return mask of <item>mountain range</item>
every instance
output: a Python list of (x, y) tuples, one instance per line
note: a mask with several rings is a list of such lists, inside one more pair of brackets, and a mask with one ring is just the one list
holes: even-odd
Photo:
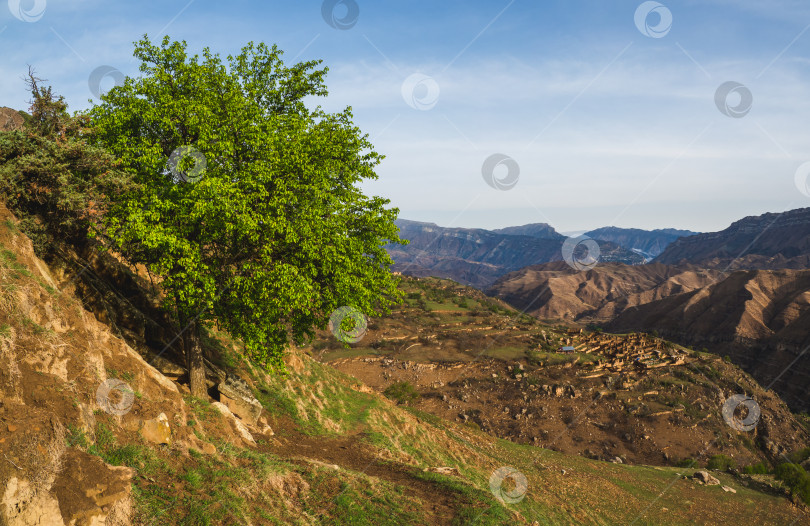
[(611, 226), (593, 230), (585, 233), (589, 237), (597, 240), (613, 242), (640, 254), (648, 259), (652, 259), (659, 255), (672, 243), (681, 238), (698, 234), (689, 230), (669, 229), (644, 230), (633, 228), (620, 228)]
[(713, 268), (729, 270), (738, 269), (771, 269), (788, 268), (797, 269), (810, 268), (810, 208), (802, 208), (780, 213), (768, 213), (758, 216), (749, 216), (733, 223), (727, 228), (718, 232), (706, 233), (680, 238), (674, 241), (654, 260), (659, 263), (670, 264), (685, 262), (707, 268)]
[[(394, 270), (414, 276), (434, 276), (452, 279), (460, 283), (480, 288), (491, 286), (501, 276), (531, 265), (563, 260), (562, 247), (567, 238), (545, 223), (536, 223), (493, 230), (441, 227), (435, 224), (400, 219), (396, 222), (400, 229), (400, 237), (410, 241), (407, 246), (389, 245), (388, 250), (395, 261)], [(649, 231), (608, 227), (593, 231), (593, 237), (598, 243), (601, 262), (618, 262), (630, 265), (642, 264), (678, 236), (692, 234), (688, 231), (668, 230)]]

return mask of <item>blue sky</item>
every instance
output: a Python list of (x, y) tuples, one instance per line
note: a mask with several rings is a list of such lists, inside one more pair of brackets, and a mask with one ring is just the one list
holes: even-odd
[[(352, 106), (357, 123), (386, 157), (378, 169), (379, 180), (364, 185), (368, 192), (390, 198), (404, 218), (455, 226), (491, 228), (546, 221), (562, 232), (608, 226), (718, 230), (746, 215), (810, 206), (810, 198), (796, 187), (796, 170), (810, 158), (810, 3), (798, 1), (710, 0), (650, 3), (635, 1), (398, 1), (342, 0), (330, 12), (348, 28), (333, 28), (323, 16), (323, 2), (172, 0), (131, 2), (92, 0), (11, 0), (0, 9), (0, 104), (25, 110), (29, 98), (21, 79), (30, 63), (76, 111), (88, 107), (93, 96), (87, 81), (97, 66), (112, 66), (127, 75), (137, 75), (137, 63), (131, 59), (132, 43), (146, 33), (155, 40), (166, 34), (187, 41), (192, 52), (207, 46), (224, 55), (236, 52), (249, 40), (279, 44), (290, 61), (321, 59), (328, 68), (329, 97), (318, 102), (330, 111)], [(488, 186), (481, 171), (486, 159), (495, 153), (511, 158), (520, 170), (514, 185), (505, 185), (508, 169), (504, 163), (495, 168)], [(726, 116), (720, 108), (736, 108), (746, 93), (751, 93), (751, 108), (740, 108), (741, 117)], [(717, 89), (730, 80), (743, 85), (716, 104)]]

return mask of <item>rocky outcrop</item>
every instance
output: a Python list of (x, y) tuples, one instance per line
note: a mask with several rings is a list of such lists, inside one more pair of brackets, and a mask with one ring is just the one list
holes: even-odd
[[(99, 458), (79, 450), (66, 447), (65, 429), (58, 418), (46, 411), (21, 404), (5, 402), (0, 409), (0, 418), (4, 422), (0, 428), (0, 449), (4, 458), (0, 470), (0, 524), (11, 526), (83, 524), (93, 525), (122, 526), (129, 523), (131, 507), (130, 483), (133, 473), (130, 468), (109, 466)], [(9, 422), (25, 422), (24, 426)]]
[(224, 380), (219, 383), (217, 387), (220, 394), (220, 402), (224, 404), (231, 412), (237, 416), (247, 424), (251, 426), (256, 426), (263, 410), (263, 407), (253, 394), (248, 384), (240, 378), (232, 374), (227, 374)]
[(227, 406), (219, 402), (215, 402), (211, 405), (228, 419), (235, 430), (245, 443), (251, 445), (256, 445), (255, 440), (245, 424), (233, 414)]
[(168, 445), (172, 443), (172, 437), (171, 428), (167, 417), (164, 413), (160, 413), (156, 418), (147, 420), (143, 422), (140, 428), (141, 435), (148, 441), (155, 444), (164, 444)]
[(5, 107), (0, 107), (0, 132), (6, 132), (20, 130), (23, 128), (24, 123), (24, 119), (20, 112), (11, 108)]
[[(204, 453), (217, 454), (209, 435), (194, 435), (201, 429), (188, 424), (193, 418), (177, 384), (147, 362), (148, 356), (135, 351), (112, 326), (105, 325), (75, 297), (80, 281), (67, 269), (49, 267), (35, 255), (31, 242), (16, 226), (16, 218), (0, 203), (0, 245), (4, 250), (0, 268), (0, 282), (11, 285), (0, 290), (0, 525), (62, 525), (124, 526), (132, 523), (130, 491), (133, 473), (129, 468), (108, 466), (94, 451), (101, 451), (102, 430), (107, 444), (136, 444), (148, 448), (162, 448), (188, 452), (191, 447)], [(256, 443), (246, 425), (225, 406), (217, 402), (224, 416), (208, 415), (207, 424), (218, 425), (217, 439), (237, 445)], [(163, 371), (178, 373), (178, 368), (169, 362), (155, 361)]]

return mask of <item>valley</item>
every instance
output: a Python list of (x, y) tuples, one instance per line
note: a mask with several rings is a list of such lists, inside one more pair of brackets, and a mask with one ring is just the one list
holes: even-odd
[[(716, 355), (691, 350), (643, 333), (613, 334), (539, 324), (473, 290), (442, 280), (408, 279), (404, 285), (410, 301), (389, 318), (372, 320), (373, 333), (345, 350), (334, 345), (313, 347), (313, 355), (342, 371), (352, 374), (373, 388), (403, 402), (446, 419), (470, 425), (511, 441), (612, 462), (672, 466), (685, 461), (705, 464), (713, 456), (726, 455), (740, 466), (755, 464), (800, 448), (810, 440), (805, 423), (791, 414), (779, 397), (762, 389), (750, 376)], [(719, 410), (727, 398), (740, 391), (752, 394), (760, 404), (764, 416), (758, 431), (750, 435), (738, 433), (725, 422)]]

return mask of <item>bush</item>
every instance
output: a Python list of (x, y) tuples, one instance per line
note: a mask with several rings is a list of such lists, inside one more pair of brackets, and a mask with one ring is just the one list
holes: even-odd
[(807, 447), (793, 453), (789, 457), (790, 461), (794, 463), (799, 464), (810, 458), (810, 447)]
[(790, 490), (792, 496), (797, 499), (801, 500), (807, 504), (810, 504), (810, 476), (800, 465), (789, 463), (782, 463), (775, 470), (775, 477), (785, 483)]
[(767, 465), (762, 462), (758, 462), (758, 463), (751, 465), (743, 467), (743, 472), (747, 474), (768, 474), (770, 471)]
[(735, 460), (725, 455), (719, 454), (713, 456), (709, 459), (707, 464), (707, 468), (713, 470), (726, 471), (732, 468), (736, 468), (737, 464)]
[(410, 382), (404, 381), (402, 382), (395, 382), (384, 390), (383, 394), (388, 398), (400, 404), (409, 404), (418, 399), (420, 395), (414, 386)]
[(685, 458), (680, 460), (675, 463), (675, 466), (679, 467), (690, 468), (694, 468), (698, 467), (698, 465), (696, 461), (690, 458)]

